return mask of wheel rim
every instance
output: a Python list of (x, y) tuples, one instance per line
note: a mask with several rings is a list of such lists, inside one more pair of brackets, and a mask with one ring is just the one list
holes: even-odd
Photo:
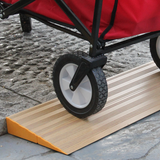
[(160, 60), (160, 35), (157, 39), (156, 46), (157, 54)]
[(60, 87), (63, 94), (66, 100), (74, 107), (79, 109), (83, 109), (83, 108), (87, 107), (91, 100), (92, 96), (92, 89), (90, 81), (88, 77), (89, 76), (85, 76), (84, 78), (75, 91), (70, 90), (70, 89), (69, 85), (75, 73), (78, 66), (76, 64), (70, 63), (68, 64), (67, 64), (61, 69), (60, 74), (59, 80), (60, 82)]

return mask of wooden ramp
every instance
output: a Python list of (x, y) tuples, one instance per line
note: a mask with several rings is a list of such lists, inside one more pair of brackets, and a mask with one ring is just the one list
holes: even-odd
[(56, 99), (50, 101), (13, 115), (7, 118), (8, 132), (14, 135), (31, 141), (50, 148), (57, 151), (61, 152), (65, 154), (69, 154), (96, 141), (137, 121), (160, 110), (160, 71), (153, 62), (144, 65), (123, 73), (108, 79), (109, 91), (109, 96), (108, 101), (104, 109), (100, 112), (86, 119), (82, 120), (75, 117), (70, 114), (61, 106), (60, 102)]

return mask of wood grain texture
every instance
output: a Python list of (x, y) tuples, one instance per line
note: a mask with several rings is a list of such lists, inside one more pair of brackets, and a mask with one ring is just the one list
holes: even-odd
[[(109, 93), (108, 101), (102, 111), (85, 119), (79, 119), (75, 117), (70, 114), (63, 108), (58, 99), (55, 99), (50, 101), (31, 108), (8, 117), (12, 123), (16, 122), (15, 123), (34, 134), (37, 135), (37, 143), (43, 145), (61, 152), (65, 154), (69, 154), (90, 144), (135, 122), (160, 110), (160, 71), (153, 62), (151, 62), (141, 66), (115, 76), (108, 79)], [(12, 135), (13, 129), (9, 129), (9, 130)]]

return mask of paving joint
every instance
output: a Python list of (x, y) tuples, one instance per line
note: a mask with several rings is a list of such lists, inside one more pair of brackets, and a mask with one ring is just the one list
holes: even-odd
[(23, 160), (27, 160), (31, 158), (33, 158), (38, 156), (42, 156), (50, 152), (54, 153), (52, 152), (54, 151), (46, 151), (48, 152), (41, 153), (27, 157), (22, 159)]
[(145, 154), (146, 155), (141, 156), (140, 158), (136, 158), (128, 159), (129, 160), (145, 160), (143, 159), (147, 158), (148, 155), (149, 157), (149, 155), (153, 150), (159, 146), (160, 146), (160, 140), (159, 142), (149, 149)]
[(23, 94), (21, 94), (7, 87), (0, 85), (0, 87), (1, 87), (14, 93), (18, 95), (29, 99), (39, 103), (39, 104), (43, 103), (39, 101), (28, 96)]

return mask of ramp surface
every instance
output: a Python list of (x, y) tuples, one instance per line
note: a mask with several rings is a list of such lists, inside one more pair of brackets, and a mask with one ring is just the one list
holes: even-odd
[(98, 113), (87, 118), (82, 120), (75, 117), (70, 114), (63, 108), (58, 99), (55, 99), (18, 113), (11, 116), (7, 118), (7, 124), (9, 133), (14, 135), (42, 145), (65, 154), (69, 154), (98, 140), (135, 122), (160, 110), (160, 71), (153, 62), (149, 63), (131, 70), (120, 74), (115, 76), (108, 79), (109, 93), (108, 101), (106, 104), (104, 109)]

